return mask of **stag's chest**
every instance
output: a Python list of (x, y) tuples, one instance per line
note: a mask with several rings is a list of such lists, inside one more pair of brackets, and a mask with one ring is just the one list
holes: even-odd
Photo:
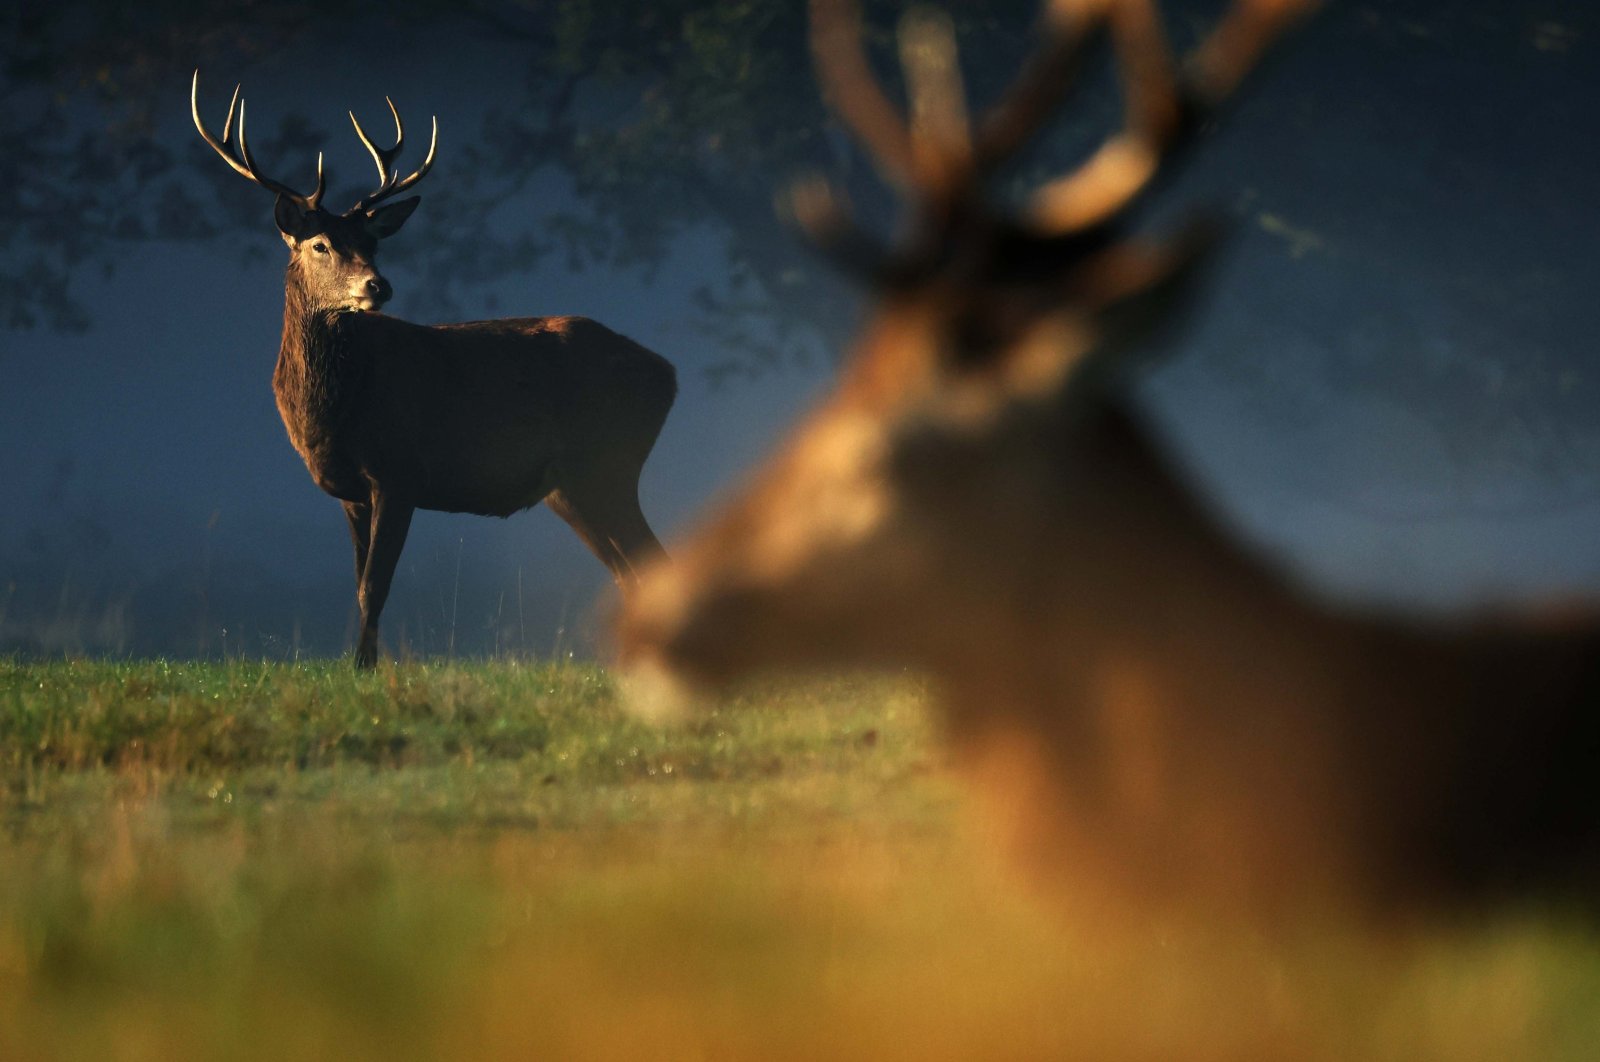
[(360, 443), (361, 407), (367, 372), (357, 352), (341, 341), (336, 329), (309, 329), (298, 337), (287, 334), (273, 375), (274, 398), (290, 440), (320, 488), (338, 497), (357, 499), (364, 497), (368, 489), (361, 473)]

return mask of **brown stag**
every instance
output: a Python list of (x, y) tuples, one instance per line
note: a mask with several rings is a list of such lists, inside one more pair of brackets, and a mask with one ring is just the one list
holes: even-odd
[[(1446, 623), (1322, 602), (1232, 533), (1128, 398), (1137, 355), (1156, 329), (1173, 327), (1201, 272), (1207, 240), (1201, 226), (1162, 243), (1131, 236), (1132, 214), (1297, 8), (1297, 0), (1239, 0), (1182, 66), (1171, 61), (1152, 0), (1059, 0), (1047, 6), (1040, 52), (996, 109), (973, 127), (965, 116), (949, 25), (928, 15), (908, 20), (901, 39), (913, 113), (908, 123), (872, 78), (854, 0), (813, 0), (813, 44), (825, 97), (892, 181), (917, 199), (908, 240), (885, 252), (851, 223), (843, 198), (815, 181), (796, 189), (791, 209), (813, 238), (875, 283), (880, 299), (837, 388), (749, 483), (674, 551), (674, 562), (649, 568), (620, 619), (620, 642), (646, 696), (659, 679), (711, 688), (760, 669), (826, 666), (915, 667), (935, 677), (953, 745), (1029, 852), (1089, 895), (1154, 901), (1199, 900), (1250, 911), (1330, 904), (1394, 910), (1579, 880), (1600, 852), (1600, 625), (1479, 616)], [(983, 182), (1055, 105), (1090, 40), (1108, 35), (1122, 72), (1126, 125), (1078, 171), (1049, 183), (1011, 215), (985, 204)]]
[[(378, 166), (380, 185), (341, 215), (319, 205), (326, 184), (319, 154), (316, 189), (308, 196), (262, 174), (247, 144), (244, 103), (236, 86), (220, 140), (207, 130), (199, 115), (197, 70), (191, 96), (193, 120), (202, 137), (236, 172), (276, 195), (274, 218), (289, 250), (282, 340), (273, 379), (277, 405), (290, 438), (319, 487), (342, 502), (354, 545), (361, 625), (355, 666), (370, 669), (377, 661), (379, 620), (415, 509), (507, 516), (543, 501), (570, 525), (626, 591), (638, 565), (661, 549), (638, 505), (640, 472), (676, 396), (675, 370), (664, 358), (593, 321), (578, 317), (513, 318), (436, 326), (414, 324), (377, 312), (393, 292), (374, 264), (378, 242), (396, 233), (421, 201), (417, 196), (386, 203), (421, 180), (434, 164), (438, 123), (420, 168), (404, 178), (393, 165), (403, 146), (403, 125), (391, 100), (397, 138), (392, 148), (378, 148), (351, 114), (356, 133)], [(237, 112), (237, 147), (230, 147)]]

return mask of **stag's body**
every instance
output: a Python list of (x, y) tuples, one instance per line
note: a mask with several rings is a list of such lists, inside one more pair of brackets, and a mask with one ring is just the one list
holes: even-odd
[[(289, 310), (273, 383), (279, 410), (291, 440), (319, 487), (341, 501), (366, 505), (378, 491), (422, 509), (505, 517), (554, 496), (593, 499), (621, 476), (631, 487), (661, 428), (675, 392), (674, 370), (663, 358), (591, 320), (569, 317), (505, 319), (438, 326), (421, 326), (381, 314)], [(603, 528), (623, 538), (625, 551), (647, 544), (641, 518), (631, 511), (628, 528)]]
[[(637, 503), (639, 475), (676, 395), (675, 371), (662, 357), (594, 322), (576, 317), (519, 318), (436, 326), (415, 325), (377, 312), (392, 292), (374, 264), (378, 241), (397, 232), (420, 200), (384, 201), (418, 182), (432, 166), (434, 146), (419, 169), (404, 179), (391, 166), (404, 140), (397, 110), (395, 146), (379, 150), (350, 116), (381, 174), (378, 188), (340, 216), (320, 208), (324, 180), (319, 157), (317, 190), (306, 196), (260, 174), (246, 144), (244, 110), (237, 88), (220, 141), (209, 133), (198, 115), (198, 72), (192, 98), (194, 123), (204, 139), (238, 173), (276, 193), (275, 220), (291, 255), (286, 277), (284, 329), (273, 384), (284, 426), (317, 485), (343, 503), (354, 547), (361, 621), (356, 666), (372, 667), (377, 659), (378, 622), (415, 509), (504, 516), (543, 502), (570, 524), (624, 590), (631, 586), (635, 567), (660, 549)], [(237, 150), (229, 149), (237, 105)]]
[[(1169, 60), (1150, 0), (1052, 0), (1053, 35), (1022, 87), (968, 135), (948, 32), (912, 39), (905, 49), (917, 119), (906, 129), (871, 80), (851, 0), (813, 0), (814, 40), (825, 91), (892, 180), (920, 196), (919, 224), (903, 249), (875, 257), (835, 197), (809, 190), (795, 209), (815, 237), (876, 277), (884, 293), (839, 386), (747, 487), (646, 577), (622, 618), (624, 654), (640, 668), (715, 686), (760, 669), (826, 666), (911, 666), (935, 675), (956, 748), (1033, 860), (1108, 898), (1201, 899), (1254, 912), (1281, 903), (1405, 904), (1580, 880), (1600, 867), (1600, 621), (1513, 616), (1428, 620), (1331, 603), (1307, 591), (1225, 524), (1131, 404), (1133, 351), (1175, 324), (1203, 257), (1201, 237), (1153, 244), (1129, 237), (1125, 220), (1156, 172), (1236, 83), (1299, 0), (1238, 0), (1181, 75)], [(1040, 121), (1091, 28), (1109, 28), (1125, 72), (1129, 126), (1083, 168), (1039, 190), (1022, 216), (1001, 217), (984, 204), (982, 178)]]

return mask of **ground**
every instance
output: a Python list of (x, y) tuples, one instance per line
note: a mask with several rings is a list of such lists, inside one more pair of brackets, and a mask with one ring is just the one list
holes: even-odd
[(367, 676), (338, 663), (0, 662), (0, 1060), (653, 1058), (688, 1059), (1590, 1059), (1600, 1034), (1600, 931), (1554, 909), (1527, 909), (1394, 931), (1324, 924), (1268, 939), (1245, 928), (1171, 919), (1112, 924), (1013, 874), (952, 774), (927, 693), (916, 681), (856, 678), (754, 688), (705, 707), (685, 725), (656, 730), (626, 716), (604, 671), (566, 662), (413, 663)]

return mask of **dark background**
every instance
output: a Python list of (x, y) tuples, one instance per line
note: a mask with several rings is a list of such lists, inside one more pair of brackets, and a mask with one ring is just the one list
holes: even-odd
[[(376, 179), (343, 114), (350, 107), (386, 143), (385, 92), (409, 120), (415, 165), (436, 112), (442, 141), (421, 210), (382, 255), (398, 315), (426, 321), (513, 314), (588, 314), (669, 356), (679, 367), (683, 393), (644, 476), (644, 508), (667, 537), (766, 447), (830, 377), (862, 306), (774, 217), (773, 191), (810, 169), (840, 177), (881, 226), (893, 222), (893, 203), (822, 111), (811, 77), (800, 2), (257, 3), (217, 11), (199, 4), (28, 3), (0, 12), (0, 181), (8, 191), (0, 242), (0, 651), (288, 655), (342, 651), (353, 632), (353, 576), (341, 511), (311, 484), (278, 423), (269, 386), (281, 320), (282, 248), (271, 223), (271, 197), (234, 175), (200, 143), (188, 119), (189, 74), (200, 66), (202, 112), (219, 128), (233, 81), (244, 81), (257, 157), (274, 177), (309, 186), (316, 150), (327, 151), (331, 205), (341, 210)], [(1596, 357), (1600, 160), (1600, 13), (1579, 0), (1334, 2), (1278, 51), (1170, 195), (1172, 208), (1205, 203), (1233, 220), (1235, 235), (1197, 324), (1138, 392), (1176, 449), (1244, 532), (1329, 595), (1431, 608), (1600, 592), (1600, 371)], [(588, 651), (606, 593), (604, 572), (556, 519), (538, 509), (507, 521), (419, 513), (384, 621), (390, 647), (421, 654)], [(1025, 54), (1034, 4), (977, 0), (953, 5), (973, 97), (992, 99)], [(1072, 165), (1115, 120), (1117, 94), (1103, 69), (995, 191), (1002, 197)], [(1192, 41), (1224, 5), (1180, 0), (1164, 4), (1176, 40)], [(874, 47), (891, 87), (894, 4), (868, 4)]]

